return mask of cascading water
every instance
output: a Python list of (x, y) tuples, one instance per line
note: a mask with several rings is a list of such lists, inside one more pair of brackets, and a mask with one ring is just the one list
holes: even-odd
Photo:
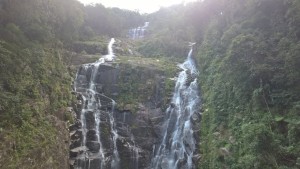
[[(109, 43), (108, 48), (108, 53), (105, 57), (104, 55), (104, 60), (106, 61), (110, 61), (110, 62), (114, 60), (115, 56), (113, 52), (113, 51), (112, 47), (115, 42), (115, 40), (113, 37)], [(100, 61), (102, 59), (101, 57)]]
[(145, 36), (145, 32), (148, 26), (149, 26), (149, 22), (145, 22), (143, 26), (138, 26), (140, 27), (134, 28), (129, 30), (129, 37), (132, 39), (139, 39), (144, 37)]
[(195, 168), (192, 160), (195, 149), (195, 140), (193, 134), (192, 121), (191, 119), (193, 114), (198, 111), (199, 107), (200, 99), (198, 94), (197, 81), (196, 77), (198, 73), (194, 62), (192, 56), (192, 47), (185, 62), (179, 65), (182, 70), (178, 76), (174, 92), (171, 103), (166, 112), (165, 120), (164, 124), (165, 129), (163, 132), (163, 137), (161, 143), (157, 146), (153, 146), (153, 157), (151, 163), (151, 169), (191, 169)]
[(112, 38), (108, 46), (108, 54), (101, 58), (97, 62), (83, 65), (79, 71), (83, 71), (87, 73), (82, 77), (77, 73), (75, 81), (75, 91), (82, 96), (82, 107), (80, 115), (81, 127), (82, 139), (80, 151), (84, 151), (76, 158), (79, 164), (74, 168), (83, 169), (91, 168), (91, 161), (96, 159), (100, 163), (93, 168), (107, 168), (108, 164), (106, 164), (107, 160), (106, 154), (103, 148), (100, 129), (102, 119), (101, 118), (102, 109), (108, 110), (110, 108), (112, 112), (108, 112), (109, 116), (110, 126), (112, 135), (113, 145), (114, 150), (111, 159), (111, 168), (115, 169), (119, 169), (119, 163), (120, 159), (119, 157), (116, 143), (118, 136), (114, 119), (114, 109), (115, 101), (112, 99), (102, 94), (97, 91), (97, 85), (96, 81), (99, 67), (106, 62), (110, 62), (114, 60), (114, 55), (112, 47), (115, 42), (114, 38)]
[(120, 159), (117, 147), (117, 141), (118, 137), (119, 137), (117, 132), (116, 127), (114, 116), (114, 112), (115, 102), (114, 100), (112, 103), (112, 112), (108, 115), (110, 116), (111, 132), (113, 135), (113, 143), (114, 147), (113, 152), (113, 156), (111, 164), (111, 168), (113, 169), (117, 169), (121, 167), (119, 165)]

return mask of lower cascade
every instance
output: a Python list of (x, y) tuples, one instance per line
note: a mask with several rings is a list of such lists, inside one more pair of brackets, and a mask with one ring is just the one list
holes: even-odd
[[(83, 169), (88, 168), (119, 168), (119, 162), (120, 160), (117, 147), (118, 132), (116, 130), (116, 126), (114, 116), (114, 108), (116, 104), (114, 100), (101, 93), (99, 89), (98, 78), (98, 73), (100, 66), (106, 62), (110, 62), (114, 60), (114, 56), (112, 48), (115, 41), (113, 37), (108, 46), (108, 54), (93, 63), (82, 65), (77, 73), (75, 81), (75, 90), (78, 94), (79, 100), (81, 103), (81, 110), (78, 115), (80, 120), (78, 123), (78, 130), (72, 131), (76, 133), (71, 133), (71, 137), (77, 137), (71, 146), (71, 157), (74, 163), (73, 168)], [(109, 134), (103, 132), (108, 129), (109, 129), (110, 136), (106, 136)], [(108, 141), (104, 141), (102, 137), (108, 138)], [(108, 154), (111, 152), (110, 148), (114, 149), (112, 154)], [(113, 143), (110, 145), (103, 145), (109, 143)]]
[(194, 152), (196, 148), (195, 138), (194, 138), (192, 118), (196, 116), (196, 112), (198, 112), (200, 101), (198, 94), (197, 80), (196, 76), (198, 72), (195, 66), (195, 64), (192, 58), (192, 47), (185, 62), (179, 65), (182, 70), (179, 74), (176, 84), (175, 89), (170, 106), (166, 110), (164, 126), (163, 137), (161, 143), (157, 146), (155, 146), (153, 152), (154, 152), (153, 157), (151, 164), (151, 168), (156, 169), (192, 169), (196, 167), (193, 163)]
[[(200, 156), (197, 148), (199, 140), (195, 131), (199, 131), (200, 127), (199, 122), (201, 118), (199, 111), (200, 99), (198, 95), (197, 78), (198, 73), (192, 55), (192, 49), (191, 49), (185, 62), (179, 65), (182, 70), (179, 74), (175, 85), (175, 89), (171, 101), (164, 102), (164, 95), (170, 97), (172, 90), (171, 88), (168, 94), (164, 92), (166, 78), (162, 71), (151, 68), (139, 67), (135, 65), (128, 65), (115, 62), (115, 56), (113, 52), (114, 38), (112, 38), (108, 45), (108, 54), (102, 57), (95, 62), (81, 65), (76, 75), (74, 86), (77, 102), (74, 107), (76, 114), (77, 121), (69, 127), (71, 140), (70, 149), (70, 163), (71, 169), (178, 169), (194, 169), (197, 161), (199, 161)], [(138, 94), (142, 96), (146, 92), (148, 97), (143, 97), (145, 100), (138, 100), (136, 107), (132, 105), (126, 105), (120, 106), (116, 101), (119, 95), (124, 96), (122, 87), (132, 84), (128, 81), (132, 77), (140, 86)], [(167, 104), (170, 104), (165, 113), (162, 107)], [(139, 72), (133, 75), (127, 72)]]

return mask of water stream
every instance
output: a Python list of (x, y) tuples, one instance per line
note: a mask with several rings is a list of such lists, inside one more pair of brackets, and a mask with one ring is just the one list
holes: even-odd
[(96, 79), (98, 72), (99, 67), (106, 62), (110, 62), (114, 60), (114, 55), (112, 47), (115, 41), (113, 37), (108, 44), (108, 54), (96, 61), (96, 62), (83, 65), (81, 67), (85, 73), (85, 84), (79, 77), (77, 72), (75, 83), (75, 91), (80, 94), (81, 94), (83, 103), (82, 104), (82, 109), (80, 115), (82, 137), (82, 141), (81, 146), (83, 151), (82, 155), (78, 157), (83, 164), (76, 165), (78, 169), (86, 168), (90, 168), (91, 160), (98, 159), (99, 163), (99, 169), (105, 168), (107, 159), (105, 151), (103, 149), (103, 145), (101, 137), (101, 130), (100, 126), (102, 109), (111, 110), (108, 114), (109, 114), (110, 127), (112, 136), (113, 144), (113, 153), (111, 161), (111, 168), (118, 169), (120, 160), (117, 148), (117, 143), (118, 136), (115, 123), (114, 116), (114, 108), (115, 104), (116, 104), (114, 100), (100, 93), (98, 93)]
[(200, 100), (198, 93), (197, 80), (197, 76), (198, 72), (195, 65), (194, 61), (192, 57), (192, 46), (187, 57), (184, 63), (180, 64), (179, 66), (182, 70), (179, 74), (177, 79), (176, 84), (171, 103), (167, 110), (166, 110), (164, 126), (163, 137), (161, 143), (158, 145), (153, 147), (153, 158), (151, 164), (151, 169), (191, 169), (195, 168), (192, 161), (194, 150), (195, 152), (195, 140), (193, 134), (192, 123), (191, 118), (194, 113), (198, 111)]
[(134, 28), (129, 30), (129, 34), (128, 34), (131, 39), (137, 39), (144, 38), (145, 34), (146, 31), (148, 26), (149, 26), (149, 22), (145, 22), (143, 26), (138, 26), (140, 27)]

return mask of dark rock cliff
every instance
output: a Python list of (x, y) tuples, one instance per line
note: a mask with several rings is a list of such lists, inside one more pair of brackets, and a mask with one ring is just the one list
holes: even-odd
[[(113, 143), (112, 128), (109, 118), (112, 112), (113, 107), (110, 100), (103, 96), (116, 100), (116, 107), (113, 114), (115, 121), (115, 126), (118, 136), (116, 143), (117, 148), (120, 159), (119, 165), (124, 169), (140, 169), (149, 167), (153, 153), (153, 146), (158, 143), (161, 137), (164, 115), (164, 111), (169, 101), (175, 82), (169, 78), (176, 76), (175, 75), (176, 70), (175, 65), (171, 65), (164, 61), (144, 59), (140, 61), (138, 57), (125, 57), (115, 63), (107, 63), (99, 65), (95, 79), (96, 89), (98, 93), (97, 97), (102, 103), (99, 127), (101, 136), (102, 150), (105, 157), (105, 162), (101, 162), (99, 157), (91, 158), (92, 154), (98, 154), (100, 145), (96, 141), (95, 120), (95, 114), (92, 112), (86, 112), (85, 118), (87, 123), (86, 142), (86, 146), (82, 146), (82, 131), (80, 119), (80, 113), (84, 105), (84, 100), (82, 95), (77, 92), (77, 103), (74, 107), (78, 120), (70, 128), (71, 137), (70, 154), (70, 158), (71, 168), (99, 168), (100, 164), (104, 168), (114, 168), (111, 166), (114, 153)], [(87, 68), (83, 66), (79, 68), (76, 82), (78, 87), (77, 91), (86, 90), (92, 76), (92, 67)], [(86, 152), (89, 154), (87, 158)]]

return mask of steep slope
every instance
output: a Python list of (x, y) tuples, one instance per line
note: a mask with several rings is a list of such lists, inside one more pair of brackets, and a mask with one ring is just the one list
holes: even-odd
[(1, 62), (0, 69), (0, 127), (0, 168), (68, 168), (68, 144), (69, 140), (66, 121), (71, 119), (66, 107), (71, 100), (71, 96), (70, 89), (71, 79), (61, 57), (63, 51), (58, 49), (37, 47), (31, 48), (24, 48), (14, 44), (0, 41), (0, 58)]
[(299, 168), (300, 162), (300, 122), (299, 95), (300, 73), (299, 68), (300, 64), (299, 27), (299, 1), (291, 1), (287, 2), (280, 0), (271, 1), (265, 0), (263, 1), (250, 1), (246, 4), (241, 1), (232, 1), (224, 3), (221, 9), (222, 14), (216, 16), (210, 25), (199, 51), (198, 58), (200, 66), (200, 85), (203, 91), (204, 107), (201, 136), (202, 140), (201, 149), (203, 156), (200, 168), (283, 168)]

